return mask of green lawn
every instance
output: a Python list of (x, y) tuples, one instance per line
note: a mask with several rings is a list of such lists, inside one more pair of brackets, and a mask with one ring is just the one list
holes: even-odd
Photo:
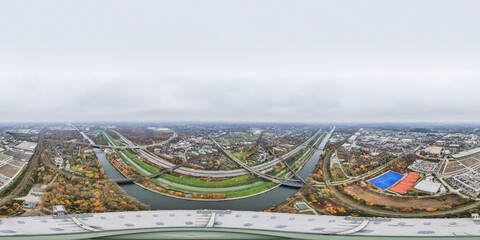
[(248, 153), (242, 152), (234, 152), (231, 154), (235, 157), (240, 160), (243, 160), (243, 157)]
[(134, 168), (140, 175), (145, 176), (146, 176), (141, 169), (138, 168), (134, 165), (129, 162), (131, 161), (129, 161), (121, 154), (120, 153), (118, 150), (115, 150), (120, 156), (123, 160), (123, 162)]
[(112, 138), (109, 134), (104, 131), (102, 132), (103, 134), (113, 146), (118, 146), (118, 144), (115, 139)]
[(244, 137), (243, 135), (244, 139), (249, 140), (247, 141), (252, 141), (258, 139), (258, 136), (248, 135), (244, 135)]
[(313, 148), (310, 148), (306, 150), (306, 153), (305, 151), (303, 152), (301, 157), (300, 158), (301, 161), (305, 160), (310, 154), (312, 152)]
[(323, 134), (322, 134), (318, 137), (314, 143), (315, 146), (322, 138), (323, 140), (323, 138), (325, 134), (324, 132)]
[[(266, 182), (256, 186), (241, 190), (230, 191), (222, 192), (210, 192), (196, 191), (192, 191), (188, 189), (185, 189), (172, 186), (169, 186), (168, 189), (190, 193), (205, 194), (220, 194), (218, 193), (226, 194), (226, 198), (233, 198), (247, 196), (267, 190), (277, 184), (270, 182)], [(159, 181), (152, 181), (156, 184), (162, 187), (166, 187), (159, 182)]]
[(219, 188), (239, 186), (254, 183), (263, 179), (258, 178), (252, 179), (248, 179), (250, 175), (244, 175), (232, 178), (222, 181), (204, 181), (198, 178), (187, 176), (183, 176), (179, 177), (169, 174), (165, 174), (159, 177), (167, 180), (185, 185), (198, 187), (213, 188)]
[(137, 157), (126, 150), (124, 149), (119, 150), (122, 151), (124, 154), (138, 165), (144, 169), (151, 173), (155, 173), (159, 172), (159, 169), (150, 165), (149, 164), (144, 162), (137, 158)]
[(81, 166), (75, 165), (73, 166), (71, 166), (70, 169), (71, 171), (75, 171), (75, 169), (78, 173), (79, 172), (85, 173), (86, 171), (84, 169), (80, 170), (79, 167)]
[(309, 149), (304, 149), (301, 154), (299, 158), (296, 159), (288, 165), (291, 167), (295, 165), (295, 164), (299, 162), (303, 162), (308, 156), (310, 156), (311, 151), (312, 153), (313, 148), (307, 148)]

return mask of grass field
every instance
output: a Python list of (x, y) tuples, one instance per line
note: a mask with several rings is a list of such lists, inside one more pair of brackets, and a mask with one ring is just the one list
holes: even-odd
[[(220, 193), (226, 194), (226, 198), (234, 198), (252, 195), (269, 189), (274, 186), (275, 186), (275, 183), (270, 182), (266, 182), (256, 186), (242, 190), (239, 190), (222, 192)], [(220, 192), (212, 192), (192, 191), (190, 190), (177, 187), (170, 186), (168, 187), (171, 191), (172, 190), (180, 191), (189, 193), (206, 194), (217, 194)], [(164, 186), (162, 183), (157, 180), (158, 181), (152, 181), (163, 188)]]
[(107, 139), (113, 146), (118, 146), (118, 144), (115, 139), (112, 138), (109, 134), (104, 131), (102, 132), (103, 134)]
[(311, 155), (310, 154), (313, 150), (313, 148), (307, 148), (309, 149), (304, 149), (302, 152), (301, 156), (293, 161), (294, 162), (289, 163), (290, 168), (291, 167), (296, 165), (297, 164), (301, 163), (305, 160), (306, 160), (307, 157)]
[[(148, 164), (144, 162), (137, 158), (137, 157), (126, 150), (124, 149), (120, 149), (122, 150), (116, 150), (117, 152), (119, 151), (123, 152), (126, 156), (142, 168), (147, 171), (151, 173), (156, 173), (160, 170), (159, 169)], [(109, 134), (104, 131), (103, 130), (103, 135), (107, 138), (112, 145), (117, 146), (118, 146), (118, 144)], [(132, 165), (139, 173), (142, 173), (142, 171)], [(127, 164), (129, 162), (125, 159), (124, 159)], [(123, 157), (122, 158), (124, 157), (120, 154), (119, 155)]]
[(234, 152), (231, 154), (237, 158), (237, 159), (242, 160), (243, 160), (243, 157), (248, 153), (242, 152)]
[(142, 169), (137, 168), (137, 167), (129, 162), (129, 160), (125, 159), (125, 157), (121, 154), (120, 154), (119, 150), (115, 150), (119, 155), (122, 159), (123, 162), (129, 166), (133, 167), (140, 175), (145, 176), (147, 175), (143, 173)]
[(221, 188), (239, 186), (252, 183), (263, 180), (259, 178), (249, 179), (249, 175), (244, 175), (232, 178), (222, 181), (205, 181), (198, 178), (186, 176), (179, 177), (169, 174), (165, 174), (159, 177), (167, 180), (185, 185), (197, 187), (212, 188)]
[(159, 169), (148, 164), (144, 162), (137, 158), (137, 157), (126, 150), (124, 149), (119, 150), (122, 151), (124, 154), (138, 165), (147, 171), (151, 173), (155, 173), (159, 172)]

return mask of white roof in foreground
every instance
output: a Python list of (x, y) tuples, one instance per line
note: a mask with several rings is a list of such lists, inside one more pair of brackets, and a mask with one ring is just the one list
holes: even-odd
[(442, 184), (433, 182), (430, 181), (424, 180), (420, 182), (413, 188), (422, 191), (433, 193), (437, 193)]
[(292, 214), (244, 211), (174, 210), (163, 210), (161, 211), (147, 211), (85, 214), (60, 216), (24, 217), (17, 217), (2, 219), (0, 223), (0, 238), (11, 236), (31, 236), (101, 232), (106, 236), (114, 231), (115, 235), (118, 231), (140, 229), (183, 228), (205, 228), (209, 227), (225, 229), (248, 230), (260, 230), (321, 235), (385, 236), (426, 237), (451, 236), (480, 236), (479, 225), (470, 218), (456, 219), (441, 218), (437, 219), (369, 218), (359, 218), (335, 216)]

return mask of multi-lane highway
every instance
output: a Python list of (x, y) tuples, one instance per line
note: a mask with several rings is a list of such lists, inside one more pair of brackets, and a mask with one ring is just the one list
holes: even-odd
[[(178, 136), (178, 134), (177, 133), (173, 131), (173, 134), (168, 139), (161, 142), (145, 145), (139, 145), (135, 144), (122, 135), (117, 131), (115, 130), (111, 130), (114, 132), (128, 145), (123, 146), (103, 145), (96, 145), (94, 146), (101, 147), (105, 147), (119, 149), (125, 149), (129, 148), (138, 149), (145, 149), (149, 147), (158, 146), (164, 145), (165, 144), (169, 142)], [(85, 138), (87, 136), (82, 132), (79, 130), (82, 134)]]
[(216, 141), (212, 138), (210, 137), (211, 139), (221, 151), (225, 154), (233, 161), (249, 172), (257, 176), (273, 182), (279, 184), (285, 185), (293, 187), (301, 187), (303, 186), (303, 182), (299, 180), (290, 179), (284, 178), (280, 178), (262, 173), (254, 169), (235, 157), (228, 151)]
[[(224, 170), (201, 170), (184, 167), (181, 167), (173, 171), (183, 174), (195, 176), (200, 177), (231, 177), (243, 175), (250, 173), (246, 169)], [(318, 137), (322, 132), (322, 128), (315, 133), (315, 134), (302, 144), (297, 147), (293, 150), (280, 157), (264, 163), (251, 167), (255, 171), (260, 172), (267, 169), (292, 156), (309, 145), (310, 142)], [(155, 155), (144, 149), (138, 149), (138, 153), (143, 157), (152, 162), (164, 168), (171, 168), (175, 166), (175, 164), (167, 161)], [(116, 132), (130, 147), (134, 148), (135, 144), (124, 137), (120, 133)], [(334, 129), (332, 129), (323, 140), (321, 145), (325, 145)]]
[[(111, 130), (116, 134), (126, 143), (125, 148), (132, 148), (136, 149), (140, 156), (164, 168), (172, 169), (174, 171), (183, 174), (200, 177), (233, 177), (247, 174), (251, 172), (245, 169), (225, 170), (201, 170), (184, 167), (179, 167), (175, 164), (167, 161), (155, 155), (144, 148), (134, 143), (117, 131)], [(250, 167), (253, 172), (257, 172), (263, 175), (263, 171), (271, 167), (292, 156), (309, 145), (313, 140), (321, 138), (320, 134), (324, 131), (321, 127), (319, 130), (303, 143), (291, 151), (282, 156), (265, 163)], [(335, 128), (335, 127), (324, 137), (320, 146), (325, 146)], [(84, 137), (93, 145), (94, 143), (87, 135), (77, 128)], [(163, 144), (171, 140), (173, 136), (168, 140), (164, 141)], [(281, 178), (276, 180), (282, 180)], [(175, 137), (176, 133), (174, 133)]]

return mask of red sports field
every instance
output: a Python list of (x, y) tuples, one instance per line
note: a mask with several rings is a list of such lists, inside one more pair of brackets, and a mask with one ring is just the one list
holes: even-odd
[(401, 180), (401, 182), (394, 186), (389, 188), (389, 190), (402, 194), (404, 194), (410, 189), (414, 186), (419, 177), (419, 173), (414, 172), (410, 172), (405, 178)]

